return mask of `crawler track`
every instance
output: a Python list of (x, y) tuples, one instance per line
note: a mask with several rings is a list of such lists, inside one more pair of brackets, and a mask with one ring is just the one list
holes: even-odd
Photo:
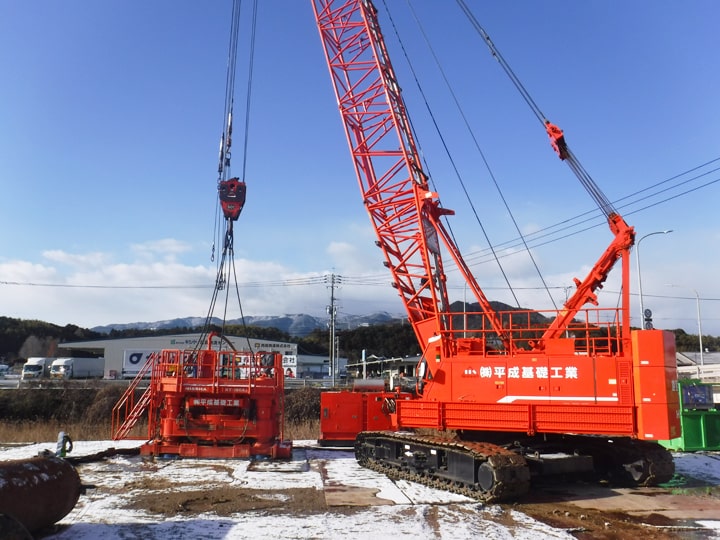
[(628, 439), (615, 444), (615, 450), (612, 455), (614, 467), (609, 471), (611, 478), (624, 484), (642, 486), (655, 486), (670, 481), (674, 474), (675, 468), (671, 453), (665, 448), (654, 442), (630, 440)]
[[(669, 481), (675, 472), (671, 453), (657, 443), (626, 438), (611, 439), (603, 437), (571, 436), (547, 441), (542, 445), (523, 445), (512, 449), (488, 442), (453, 440), (407, 433), (385, 432), (363, 432), (358, 435), (355, 446), (356, 459), (363, 466), (382, 473), (393, 479), (403, 479), (464, 495), (485, 502), (515, 501), (529, 491), (531, 477), (540, 479), (547, 476), (538, 465), (543, 452), (563, 452), (569, 455), (584, 455), (593, 458), (587, 473), (593, 469), (597, 478), (608, 480), (614, 484), (629, 486), (655, 486)], [(562, 476), (566, 478), (574, 473), (566, 469)]]
[(358, 435), (355, 447), (356, 458), (361, 465), (385, 474), (392, 479), (403, 479), (460, 494), (486, 502), (492, 502), (517, 499), (528, 492), (530, 485), (530, 472), (525, 460), (521, 455), (493, 444), (477, 442), (467, 442), (389, 432), (365, 432)]

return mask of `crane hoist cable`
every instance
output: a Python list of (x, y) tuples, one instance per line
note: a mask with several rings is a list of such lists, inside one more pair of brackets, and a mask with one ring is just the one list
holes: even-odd
[[(477, 210), (470, 197), (466, 186), (437, 121), (436, 116), (430, 106), (423, 87), (420, 82), (418, 76), (386, 2), (382, 1), (384, 8), (399, 45), (416, 85), (429, 116), (436, 131), (446, 154), (458, 180), (482, 233), (498, 265), (500, 271), (519, 308), (520, 303), (513, 289), (505, 271), (495, 251), (486, 229), (479, 217)], [(408, 1), (408, 6), (439, 68), (444, 80), (450, 91), (451, 96), (455, 99), (455, 103), (458, 104), (457, 100), (431, 46), (410, 2)], [(447, 227), (453, 239), (457, 244), (452, 228), (448, 222)], [(434, 183), (432, 175), (428, 175), (430, 182)], [(425, 169), (429, 172), (429, 165), (425, 162)], [(463, 118), (463, 112), (460, 108)]]
[(553, 147), (561, 160), (565, 161), (604, 214), (609, 218), (617, 213), (609, 199), (603, 193), (567, 145), (562, 131), (547, 119), (520, 80), (492, 41), (489, 35), (479, 23), (468, 7), (464, 0), (455, 0), (470, 22), (486, 43), (492, 55), (499, 63), (537, 118), (545, 128)]
[[(555, 301), (547, 285), (534, 256), (528, 245), (515, 217), (482, 149), (477, 138), (438, 58), (410, 0), (406, 0), (409, 9), (429, 50), (457, 108), (476, 149), (486, 168), (504, 206), (534, 267), (548, 295), (550, 301), (555, 307)], [(488, 249), (492, 254), (492, 258), (496, 263), (518, 307), (520, 307), (520, 303), (513, 287), (508, 278), (499, 256), (496, 251), (496, 247), (490, 243), (488, 236), (462, 179), (451, 157), (449, 156), (451, 162), (459, 179), (462, 188), (469, 203), (476, 220), (480, 227), (488, 244)], [(442, 135), (440, 136), (447, 153), (449, 154)], [(396, 29), (395, 30), (398, 41), (401, 41)], [(433, 121), (438, 131), (439, 129), (433, 117)], [(388, 9), (388, 16), (392, 19)], [(409, 58), (405, 55), (409, 65)], [(427, 100), (424, 101), (427, 107)], [(433, 115), (430, 111), (431, 118)]]
[[(223, 130), (220, 141), (217, 188), (219, 201), (224, 220), (224, 231), (221, 255), (219, 259), (213, 295), (204, 326), (209, 329), (211, 320), (220, 291), (227, 288), (228, 277), (233, 276), (241, 317), (244, 321), (235, 267), (233, 227), (244, 206), (246, 194), (245, 171), (246, 173), (251, 95), (257, 21), (257, 0), (252, 1), (251, 26), (245, 112), (242, 175), (238, 177), (231, 174), (234, 98), (241, 16), (241, 0), (233, 0), (230, 36), (228, 51), (223, 120)], [(226, 294), (223, 318), (223, 332), (228, 309), (229, 294)], [(213, 258), (216, 247), (213, 242)]]
[[(238, 42), (240, 31), (240, 0), (233, 0), (231, 32), (228, 53), (228, 63), (225, 95), (223, 132), (221, 136), (218, 169), (218, 190), (220, 203), (226, 223), (227, 233), (232, 239), (232, 222), (237, 220), (245, 202), (246, 186), (244, 178), (246, 158), (244, 155), (243, 178), (230, 176), (230, 171), (232, 151), (233, 117)], [(255, 33), (257, 10), (257, 0), (254, 0), (253, 7), (251, 44), (251, 60), (249, 64), (248, 87), (251, 89)], [(244, 138), (246, 151), (249, 128), (250, 93), (248, 89), (246, 107), (246, 115)]]

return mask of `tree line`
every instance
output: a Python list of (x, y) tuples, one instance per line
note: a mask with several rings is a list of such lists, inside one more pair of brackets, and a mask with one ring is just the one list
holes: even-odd
[[(141, 337), (202, 332), (206, 330), (220, 332), (226, 335), (243, 336), (255, 339), (293, 343), (298, 344), (298, 354), (319, 355), (329, 355), (330, 333), (328, 329), (316, 329), (302, 337), (293, 336), (276, 328), (255, 326), (228, 325), (223, 328), (213, 325), (208, 328), (200, 327), (182, 327), (156, 330), (140, 329), (113, 330), (108, 333), (102, 333), (72, 325), (61, 326), (38, 320), (29, 320), (0, 317), (0, 362), (11, 365), (24, 362), (28, 357), (40, 356), (57, 357), (58, 346), (68, 342)], [(340, 355), (352, 361), (359, 361), (362, 357), (362, 351), (379, 356), (393, 357), (420, 354), (411, 325), (398, 322), (357, 328), (352, 330), (337, 330), (336, 335), (340, 345)]]
[[(32, 356), (57, 356), (57, 346), (66, 342), (140, 337), (201, 332), (204, 328), (188, 327), (156, 330), (138, 329), (113, 330), (108, 333), (102, 333), (72, 325), (61, 326), (37, 320), (28, 320), (0, 317), (0, 361), (9, 364), (19, 363)], [(360, 327), (349, 330), (337, 330), (335, 334), (338, 339), (340, 356), (345, 357), (351, 362), (360, 361), (364, 350), (368, 356), (401, 357), (417, 355), (421, 352), (410, 323), (393, 322)], [(330, 333), (328, 329), (316, 329), (302, 337), (293, 336), (276, 328), (253, 326), (229, 325), (222, 328), (211, 325), (210, 330), (230, 335), (298, 344), (298, 354), (329, 355)], [(678, 352), (693, 352), (698, 350), (699, 343), (698, 335), (689, 334), (677, 328), (674, 332)], [(703, 348), (710, 352), (720, 351), (720, 338), (703, 334)]]

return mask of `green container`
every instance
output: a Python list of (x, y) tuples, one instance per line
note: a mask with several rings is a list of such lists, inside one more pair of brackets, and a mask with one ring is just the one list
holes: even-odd
[(720, 412), (713, 401), (713, 386), (697, 380), (682, 380), (678, 382), (682, 408), (680, 414), (681, 436), (670, 440), (657, 441), (663, 446), (673, 451), (711, 451), (720, 450)]

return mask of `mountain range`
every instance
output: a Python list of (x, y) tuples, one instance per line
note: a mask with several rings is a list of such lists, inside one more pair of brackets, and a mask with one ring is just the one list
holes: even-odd
[[(228, 325), (241, 325), (276, 328), (294, 337), (305, 337), (314, 330), (328, 328), (330, 323), (328, 317), (317, 317), (306, 314), (284, 314), (286, 315), (248, 316), (243, 319), (235, 319), (224, 321)], [(204, 326), (206, 317), (185, 317), (161, 321), (114, 324), (93, 327), (91, 330), (102, 333), (132, 329), (153, 330), (180, 328), (196, 328)], [(337, 315), (334, 327), (338, 330), (350, 330), (363, 326), (400, 322), (408, 317), (401, 315), (392, 315), (386, 312), (381, 311), (366, 315)], [(490, 301), (491, 308), (499, 312), (515, 311), (519, 309), (497, 301)], [(531, 323), (543, 325), (549, 322), (541, 313), (534, 313), (530, 317)], [(469, 318), (475, 318), (481, 307), (476, 303), (467, 303), (467, 311), (474, 314)], [(464, 308), (462, 302), (453, 302), (450, 307), (451, 313), (461, 314)], [(221, 325), (223, 320), (213, 316), (210, 324)]]
[[(224, 321), (228, 325), (241, 325), (276, 328), (292, 336), (299, 337), (306, 336), (316, 329), (327, 329), (330, 323), (327, 317), (317, 317), (306, 314), (286, 314), (277, 316), (247, 316), (243, 319), (235, 319)], [(205, 317), (186, 317), (152, 322), (140, 322), (104, 325), (91, 328), (91, 330), (102, 333), (108, 333), (114, 330), (118, 331), (132, 329), (152, 330), (182, 328), (193, 328), (202, 327), (205, 323)], [(335, 326), (338, 330), (354, 329), (358, 327), (401, 321), (401, 317), (391, 315), (385, 312), (378, 312), (368, 315), (337, 315)], [(211, 320), (211, 324), (222, 325), (222, 320), (214, 316)]]

